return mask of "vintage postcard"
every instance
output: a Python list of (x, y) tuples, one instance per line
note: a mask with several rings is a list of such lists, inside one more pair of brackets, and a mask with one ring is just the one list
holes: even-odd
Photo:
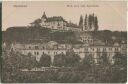
[(127, 3), (124, 1), (6, 1), (2, 3), (2, 63), (2, 75), (1, 77), (2, 83), (126, 83), (127, 81)]

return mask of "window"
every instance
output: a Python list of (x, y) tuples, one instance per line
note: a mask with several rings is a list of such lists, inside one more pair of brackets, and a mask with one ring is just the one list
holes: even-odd
[(109, 48), (109, 50), (112, 50), (112, 48)]
[(36, 55), (36, 52), (33, 53)]
[(100, 48), (97, 48), (98, 53), (100, 50)]
[(60, 53), (65, 54), (63, 52)]
[(30, 49), (31, 49), (30, 45), (29, 48)]
[(109, 56), (111, 56), (111, 53), (109, 53)]
[(90, 40), (90, 43), (92, 43), (92, 40)]
[(42, 48), (45, 49), (45, 47)]
[(93, 52), (95, 50), (93, 47)]
[(37, 55), (39, 55), (39, 52), (37, 52)]
[(88, 48), (85, 48), (85, 51), (88, 51)]
[(44, 52), (43, 53), (44, 55)]
[(50, 53), (48, 50), (48, 55)]
[(116, 48), (115, 47), (115, 51), (118, 51), (120, 49)]
[(35, 46), (35, 49), (39, 49), (39, 47), (37, 46)]
[(28, 56), (31, 56), (31, 54), (32, 53), (28, 52)]
[(54, 55), (56, 55), (56, 52), (54, 52)]
[(60, 26), (60, 23), (58, 21), (58, 26)]
[(106, 48), (103, 48), (103, 51), (106, 51)]

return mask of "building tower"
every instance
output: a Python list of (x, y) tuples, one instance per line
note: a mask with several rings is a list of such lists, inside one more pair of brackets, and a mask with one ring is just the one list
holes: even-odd
[(44, 12), (41, 18), (41, 26), (45, 27), (46, 25), (45, 21), (47, 20), (47, 16), (46, 16), (45, 12)]

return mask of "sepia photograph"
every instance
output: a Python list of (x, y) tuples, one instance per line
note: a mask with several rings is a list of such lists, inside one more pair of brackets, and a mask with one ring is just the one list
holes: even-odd
[(4, 83), (126, 83), (127, 81), (127, 1), (3, 1), (2, 4), (2, 45), (1, 68), (1, 82)]

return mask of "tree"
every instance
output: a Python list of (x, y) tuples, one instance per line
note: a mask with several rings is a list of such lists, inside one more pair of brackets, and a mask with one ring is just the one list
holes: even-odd
[(86, 29), (87, 31), (87, 26), (88, 28), (87, 23), (87, 17), (88, 19), (87, 15), (87, 13), (84, 20), (85, 31)]
[(92, 26), (93, 22), (92, 24), (93, 20), (92, 15), (89, 15), (88, 20), (88, 25), (91, 30)]
[(116, 56), (113, 56), (114, 61), (114, 65), (120, 66), (121, 67), (125, 67), (127, 64), (127, 56), (124, 56), (120, 53), (118, 52), (114, 55)]
[(79, 26), (82, 30), (83, 28), (83, 16), (81, 14), (79, 22)]
[(98, 16), (94, 17), (94, 27), (95, 27), (94, 31), (97, 31), (98, 29), (98, 21), (97, 17)]
[(101, 58), (101, 63), (103, 66), (108, 65), (109, 65), (109, 60), (107, 56), (107, 53), (105, 52), (103, 52)]
[(78, 66), (78, 65), (80, 61), (80, 56), (79, 55), (74, 53), (72, 49), (71, 51), (67, 51), (66, 56), (66, 66), (73, 67)]
[(63, 54), (57, 54), (59, 55), (55, 55), (54, 58), (53, 65), (59, 67), (65, 66), (65, 55)]
[(40, 59), (39, 63), (39, 67), (50, 67), (51, 63), (51, 57), (49, 55), (45, 54), (43, 54)]
[(7, 54), (3, 53), (4, 57), (2, 59), (2, 82), (16, 82), (16, 78), (17, 79), (16, 77), (18, 76), (16, 75), (20, 73), (20, 68), (22, 64), (21, 65), (20, 55), (19, 54), (14, 52), (13, 50), (12, 52), (11, 52)]
[(41, 19), (36, 19), (33, 23), (35, 27), (41, 27), (40, 22), (41, 24)]
[(86, 54), (83, 60), (82, 59), (82, 64), (84, 68), (91, 68), (91, 66), (93, 63), (93, 59), (91, 55), (90, 54)]
[(20, 60), (21, 67), (19, 68), (25, 69), (23, 68), (27, 69), (31, 69), (35, 67), (37, 67), (37, 62), (35, 57), (33, 57), (31, 53), (28, 53), (28, 55), (22, 55), (21, 53)]
[(114, 67), (112, 70), (112, 77), (111, 81), (114, 82), (120, 82), (125, 83), (127, 80), (127, 56), (125, 56), (118, 52), (116, 52), (114, 57), (113, 55), (114, 63), (113, 67)]

